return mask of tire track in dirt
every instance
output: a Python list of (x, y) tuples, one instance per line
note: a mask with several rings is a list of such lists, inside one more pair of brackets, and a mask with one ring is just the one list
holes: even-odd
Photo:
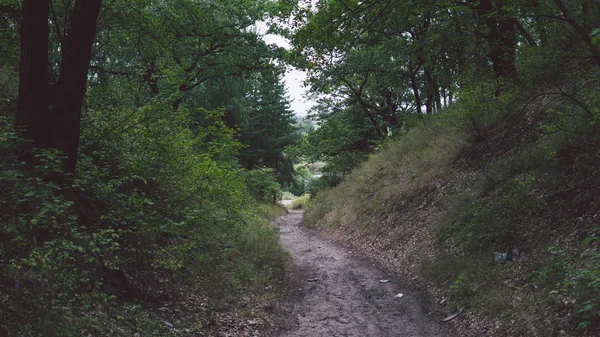
[[(282, 245), (290, 254), (290, 260), (286, 269), (287, 299), (283, 315), (283, 326), (278, 337), (386, 337), (390, 336), (425, 337), (449, 336), (444, 328), (424, 311), (417, 292), (404, 288), (395, 282), (383, 283), (379, 281), (387, 278), (384, 272), (374, 267), (366, 261), (351, 256), (348, 250), (336, 244), (320, 238), (302, 227), (303, 213), (299, 211), (292, 211), (287, 215), (280, 218), (278, 222)], [(402, 298), (394, 297), (399, 293), (403, 294)]]

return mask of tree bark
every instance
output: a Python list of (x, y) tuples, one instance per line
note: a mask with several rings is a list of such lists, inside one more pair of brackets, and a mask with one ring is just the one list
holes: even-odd
[(48, 48), (49, 26), (48, 22), (49, 8), (49, 0), (24, 0), (22, 7), (22, 20), (20, 30), (20, 39), (21, 49), (19, 73), (19, 93), (17, 106), (16, 127), (21, 130), (23, 138), (33, 140), (32, 147), (43, 147), (47, 142), (44, 136), (44, 130), (48, 123)]
[[(48, 76), (49, 0), (24, 0), (23, 5), (23, 17), (21, 27), (21, 61), (19, 73), (20, 79), (16, 125), (22, 129), (25, 138), (33, 141), (32, 146), (40, 148), (52, 148), (61, 150), (66, 157), (63, 161), (63, 169), (65, 173), (74, 173), (76, 168), (80, 131), (81, 111), (86, 90), (89, 64), (102, 0), (76, 0), (70, 18), (70, 23), (64, 44), (59, 76), (56, 84), (50, 84)], [(36, 163), (28, 159), (30, 166)]]
[(428, 115), (432, 115), (434, 111), (434, 109), (435, 101), (434, 103), (435, 97), (434, 88), (435, 86), (431, 72), (429, 68), (425, 66), (426, 91), (426, 112)]
[(411, 86), (415, 100), (416, 107), (416, 111), (419, 119), (421, 120), (423, 119), (422, 108), (422, 101), (420, 95), (416, 77), (418, 70), (411, 75)]
[(51, 146), (62, 150), (67, 157), (64, 162), (65, 172), (74, 174), (77, 162), (80, 131), (81, 111), (87, 87), (88, 69), (91, 58), (92, 48), (96, 33), (99, 14), (102, 0), (77, 0), (72, 11), (70, 23), (66, 38), (54, 103), (53, 119), (55, 123), (51, 140)]
[(510, 16), (502, 7), (500, 2), (489, 0), (482, 0), (476, 1), (470, 0), (471, 6), (476, 23), (479, 28), (476, 28), (476, 34), (485, 40), (489, 49), (487, 55), (491, 62), (495, 76), (498, 81), (513, 80), (516, 76), (516, 29), (514, 23), (514, 17)]

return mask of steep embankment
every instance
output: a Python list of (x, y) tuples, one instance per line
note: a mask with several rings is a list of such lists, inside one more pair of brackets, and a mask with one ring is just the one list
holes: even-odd
[[(331, 236), (348, 243), (367, 256), (378, 261), (388, 269), (423, 286), (441, 311), (451, 311), (465, 306), (467, 311), (452, 323), (466, 336), (573, 336), (597, 333), (599, 276), (598, 252), (599, 166), (593, 131), (575, 136), (557, 133), (552, 135), (537, 133), (540, 118), (533, 114), (521, 116), (523, 123), (498, 123), (483, 142), (473, 143), (469, 137), (448, 127), (432, 126), (416, 128), (395, 142), (390, 143), (333, 189), (321, 192), (307, 207), (307, 222)], [(493, 262), (493, 252), (506, 253), (509, 261)]]

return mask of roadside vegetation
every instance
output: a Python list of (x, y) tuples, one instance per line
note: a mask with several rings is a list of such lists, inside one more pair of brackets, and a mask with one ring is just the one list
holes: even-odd
[(265, 13), (282, 14), (276, 2), (247, 3), (180, 1), (24, 1), (0, 2), (0, 272), (0, 336), (208, 336), (221, 335), (252, 336), (268, 328), (280, 292), (285, 255), (269, 222), (286, 211), (276, 204), (283, 184), (293, 181), (293, 165), (282, 156), (284, 146), (294, 143), (297, 134), (282, 82), (283, 66), (276, 64), (283, 51), (266, 44), (252, 27)]
[[(600, 9), (594, 1), (497, 1), (335, 0), (307, 1), (93, 0), (0, 0), (0, 336), (215, 336), (220, 335), (255, 336), (270, 327), (286, 258), (268, 221), (287, 211), (277, 204), (283, 195), (295, 199), (292, 208), (305, 208), (308, 225), (342, 234), (349, 242), (386, 266), (422, 286), (440, 311), (467, 310), (453, 322), (462, 336), (569, 336), (600, 335)], [(305, 119), (293, 116), (283, 80), (287, 64), (307, 71), (311, 94), (318, 102)], [(265, 43), (258, 29), (268, 20), (268, 31), (289, 38), (290, 50)]]
[[(598, 119), (600, 64), (598, 40), (600, 13), (587, 2), (542, 1), (530, 4), (475, 1), (455, 6), (437, 1), (421, 5), (387, 1), (344, 6), (334, 2), (323, 3), (317, 15), (307, 17), (306, 26), (295, 35), (296, 50), (310, 59), (314, 90), (330, 96), (312, 111), (320, 127), (300, 140), (295, 149), (301, 159), (326, 161), (325, 175), (331, 188), (317, 192), (305, 207), (306, 225), (339, 235), (356, 248), (416, 284), (430, 295), (432, 306), (448, 314), (467, 308), (452, 324), (462, 336), (579, 336), (600, 334), (600, 252), (599, 175), (600, 171)], [(331, 54), (346, 55), (335, 62), (328, 61)], [(337, 33), (335, 43), (326, 37)], [(334, 34), (333, 27), (344, 27)]]
[(301, 209), (305, 208), (310, 199), (310, 195), (306, 194), (305, 194), (301, 196), (293, 200), (293, 201), (291, 204), (291, 208), (295, 210), (297, 209)]

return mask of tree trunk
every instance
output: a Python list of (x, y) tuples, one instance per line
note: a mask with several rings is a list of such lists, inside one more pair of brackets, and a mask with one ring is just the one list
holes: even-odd
[(67, 158), (64, 163), (66, 173), (74, 173), (77, 161), (80, 132), (81, 111), (86, 91), (89, 64), (91, 57), (92, 46), (95, 38), (98, 18), (102, 0), (77, 0), (74, 5), (64, 48), (54, 104), (55, 110), (51, 111), (54, 122), (53, 132), (50, 145), (63, 151)]
[(19, 92), (16, 119), (16, 125), (22, 132), (23, 138), (33, 140), (32, 147), (43, 147), (47, 142), (45, 138), (45, 129), (48, 125), (48, 48), (49, 26), (48, 22), (49, 8), (49, 0), (24, 0), (22, 9), (23, 13), (20, 32), (21, 51), (19, 73)]
[(503, 9), (501, 3), (490, 0), (482, 0), (476, 1), (470, 0), (471, 4), (476, 23), (477, 23), (476, 34), (483, 38), (487, 43), (489, 50), (487, 55), (492, 63), (492, 67), (497, 81), (512, 80), (516, 77), (516, 29), (514, 23), (514, 17), (509, 14), (507, 10)]
[[(63, 161), (63, 171), (74, 174), (78, 155), (81, 111), (86, 90), (88, 69), (91, 56), (91, 51), (96, 32), (98, 17), (102, 0), (77, 0), (74, 5), (63, 51), (59, 77), (56, 85), (50, 85), (48, 78), (48, 47), (49, 27), (48, 23), (49, 7), (49, 0), (24, 0), (23, 5), (23, 20), (21, 26), (21, 61), (19, 73), (20, 80), (16, 127), (22, 128), (24, 137), (33, 141), (32, 146), (40, 148), (54, 148), (62, 151), (66, 157)], [(36, 164), (32, 159), (28, 159), (30, 165)]]
[(505, 18), (498, 19), (498, 35), (495, 39), (490, 56), (494, 67), (494, 71), (497, 79), (506, 79), (510, 80), (516, 78), (516, 31), (512, 20)]
[(424, 119), (423, 118), (422, 109), (422, 103), (417, 82), (416, 77), (417, 72), (414, 72), (411, 76), (411, 87), (413, 91), (414, 99), (415, 97), (416, 111), (420, 120)]
[(155, 76), (156, 75), (157, 67), (156, 63), (153, 61), (148, 61), (145, 59), (143, 60), (149, 63), (146, 69), (145, 75), (144, 76), (144, 80), (148, 85), (149, 86), (152, 97), (154, 97), (158, 96), (159, 92), (158, 81)]
[(429, 70), (426, 66), (425, 70), (426, 88), (426, 112), (428, 115), (432, 115), (434, 110), (435, 102), (435, 95), (434, 90), (435, 86), (432, 75), (430, 69)]

